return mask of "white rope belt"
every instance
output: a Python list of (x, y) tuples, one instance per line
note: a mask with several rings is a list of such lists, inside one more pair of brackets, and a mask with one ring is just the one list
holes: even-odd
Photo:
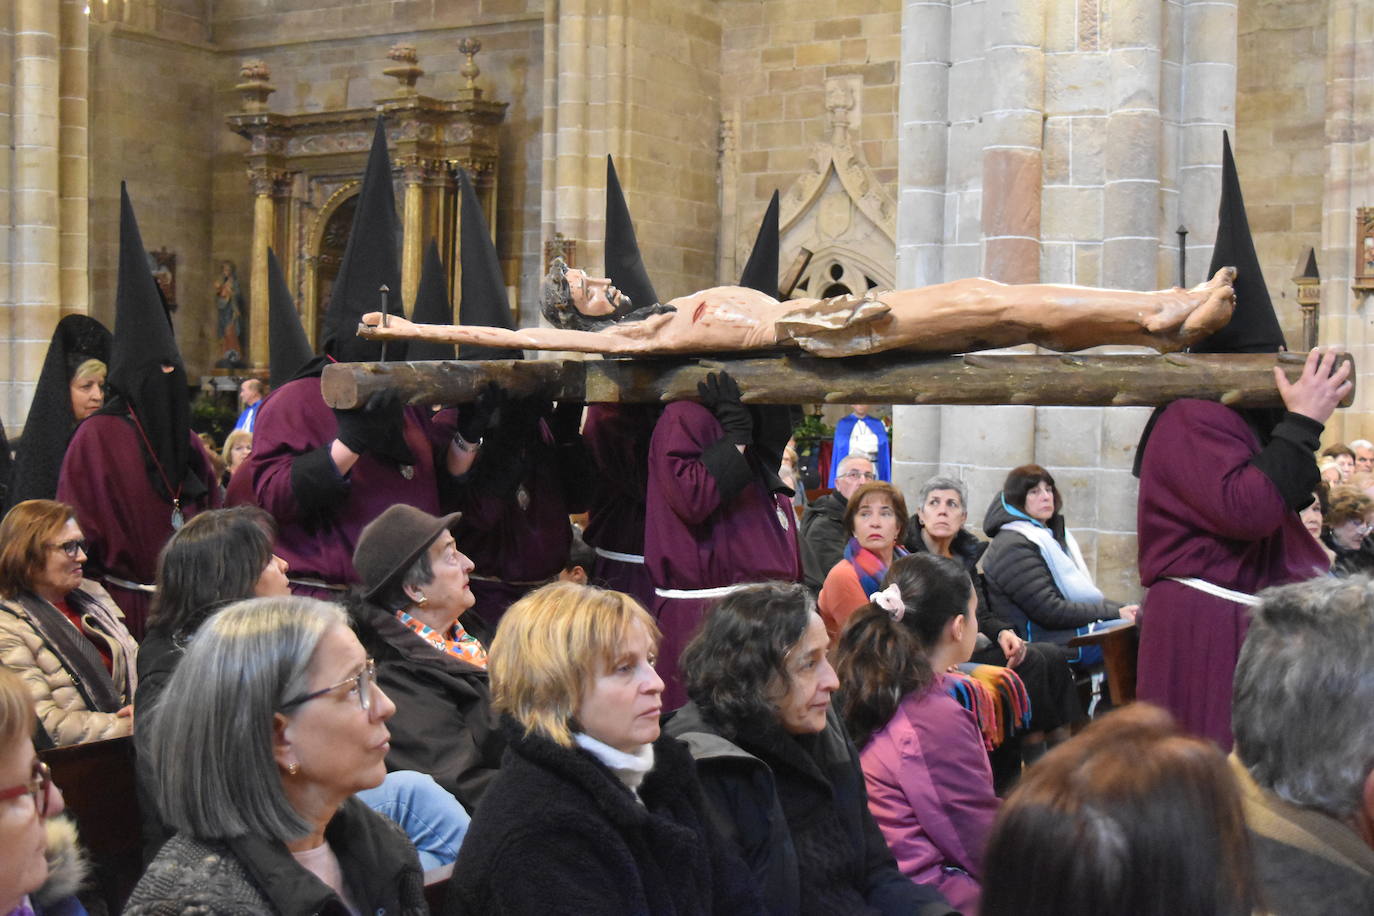
[(1164, 577), (1170, 580), (1220, 599), (1247, 606), (1255, 606), (1260, 603), (1260, 599), (1253, 595), (1229, 589), (1196, 577)]
[(125, 590), (142, 592), (151, 594), (157, 591), (156, 586), (152, 585), (139, 583), (123, 579), (109, 574), (104, 574), (103, 581), (108, 585), (112, 585)]
[(726, 586), (701, 589), (671, 589), (655, 588), (655, 593), (658, 597), (673, 599), (706, 599), (723, 597), (748, 587), (746, 583)]
[(625, 553), (610, 550), (599, 547), (593, 547), (594, 551), (597, 556), (614, 561), (639, 565), (643, 565), (646, 562), (644, 556)]

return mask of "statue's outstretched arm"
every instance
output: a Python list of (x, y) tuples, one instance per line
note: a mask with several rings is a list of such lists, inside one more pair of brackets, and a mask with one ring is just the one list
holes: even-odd
[(657, 352), (653, 344), (651, 323), (657, 316), (627, 326), (615, 325), (598, 332), (541, 327), (533, 327), (514, 330), (478, 326), (418, 324), (397, 316), (387, 316), (387, 327), (380, 327), (381, 312), (364, 314), (358, 329), (359, 336), (375, 340), (427, 340), (439, 343), (475, 345), (504, 349), (549, 350), (596, 353), (641, 354)]

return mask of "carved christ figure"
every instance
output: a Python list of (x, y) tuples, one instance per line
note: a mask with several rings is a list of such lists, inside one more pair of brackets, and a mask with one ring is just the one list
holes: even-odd
[(1179, 350), (1215, 332), (1229, 321), (1234, 305), (1234, 268), (1221, 268), (1212, 279), (1188, 291), (1180, 288), (1145, 292), (1053, 285), (1009, 285), (975, 277), (914, 289), (781, 302), (761, 292), (737, 286), (716, 287), (638, 309), (605, 278), (597, 278), (555, 259), (544, 282), (543, 313), (554, 327), (508, 329), (455, 325), (419, 325), (393, 316), (380, 328), (381, 313), (366, 313), (358, 334), (371, 339), (418, 339), (516, 349), (575, 351), (623, 355), (657, 355), (746, 351), (795, 346), (817, 356), (840, 357), (900, 349), (936, 353), (954, 353), (1032, 343), (1062, 352), (1107, 344), (1148, 346), (1164, 352)]

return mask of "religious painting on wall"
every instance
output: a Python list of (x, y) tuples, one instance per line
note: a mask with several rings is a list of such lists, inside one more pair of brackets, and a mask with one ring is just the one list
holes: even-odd
[(1374, 292), (1374, 207), (1362, 207), (1357, 209), (1356, 222), (1355, 266), (1353, 288), (1360, 292)]

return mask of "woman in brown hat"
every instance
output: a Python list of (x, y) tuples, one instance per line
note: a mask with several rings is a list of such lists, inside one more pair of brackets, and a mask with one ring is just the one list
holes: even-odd
[(386, 761), (389, 770), (413, 770), (430, 775), (471, 812), (499, 765), (505, 742), (492, 722), (486, 666), (487, 628), (471, 610), (474, 600), (467, 582), (473, 563), (457, 549), (451, 530), (459, 514), (437, 517), (409, 505), (397, 504), (389, 508), (362, 530), (353, 558), (362, 586), (349, 607), (360, 639), (376, 663), (378, 683), (395, 702), (398, 710), (390, 722), (391, 748)]

